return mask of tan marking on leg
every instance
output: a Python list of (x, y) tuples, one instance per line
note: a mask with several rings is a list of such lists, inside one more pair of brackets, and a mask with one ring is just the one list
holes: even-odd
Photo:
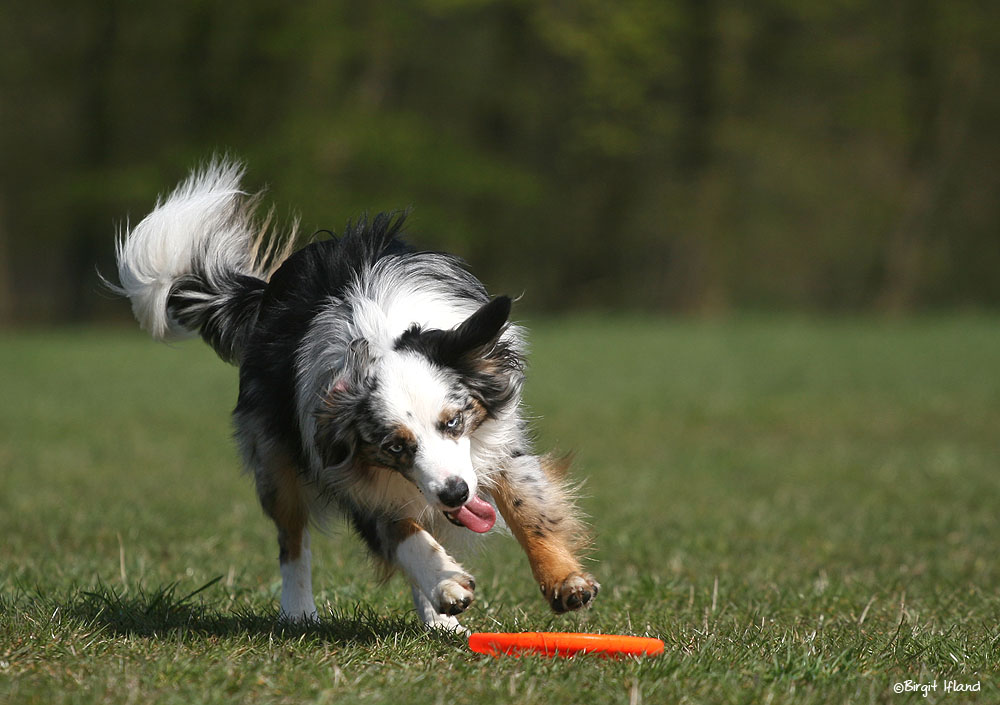
[(536, 580), (543, 585), (550, 584), (558, 578), (582, 568), (580, 562), (575, 556), (566, 537), (559, 533), (539, 528), (542, 522), (537, 515), (535, 502), (525, 499), (510, 491), (505, 482), (501, 480), (493, 494), (498, 508), (515, 537), (524, 549)]
[(282, 579), (281, 598), (281, 613), (283, 618), (296, 621), (317, 619), (317, 613), (312, 592), (311, 559), (308, 528), (308, 507), (298, 469), (290, 454), (271, 447), (265, 455), (259, 447), (251, 445), (248, 451), (254, 473), (259, 500), (266, 514), (275, 522), (278, 536), (280, 570)]
[(382, 544), (382, 552), (375, 556), (376, 578), (379, 584), (385, 584), (394, 574), (397, 566), (394, 556), (397, 547), (405, 540), (411, 536), (424, 530), (416, 520), (409, 517), (393, 521), (389, 520), (379, 529), (379, 537)]
[(278, 531), (280, 554), (279, 558), (282, 563), (297, 560), (301, 554), (303, 532), (308, 522), (308, 509), (304, 498), (297, 468), (294, 464), (288, 461), (270, 463), (268, 472), (257, 470), (258, 491), (263, 508), (276, 524)]
[(387, 537), (397, 545), (407, 538), (423, 529), (417, 521), (411, 518), (406, 518), (393, 522), (388, 528)]
[(561, 456), (555, 456), (547, 455), (540, 458), (541, 465), (547, 477), (554, 481), (559, 482), (564, 481), (567, 477), (574, 458), (574, 453), (568, 453)]
[[(587, 605), (599, 588), (591, 576), (584, 574), (577, 553), (587, 542), (584, 527), (562, 480), (569, 462), (567, 458), (555, 459), (544, 457), (539, 459), (545, 477), (534, 476), (533, 486), (520, 486), (510, 472), (502, 473), (498, 479), (493, 495), (498, 508), (527, 555), (532, 572), (542, 592), (555, 610), (560, 612)], [(577, 597), (570, 597), (562, 592), (571, 588)]]

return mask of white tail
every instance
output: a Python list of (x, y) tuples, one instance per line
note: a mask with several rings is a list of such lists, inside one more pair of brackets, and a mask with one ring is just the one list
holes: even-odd
[(178, 280), (195, 274), (203, 285), (197, 292), (184, 292), (188, 299), (203, 297), (207, 303), (232, 275), (245, 275), (266, 280), (292, 247), (294, 236), (288, 236), (280, 252), (269, 249), (259, 253), (267, 228), (254, 225), (253, 213), (257, 198), (249, 197), (239, 186), (245, 170), (239, 162), (217, 157), (201, 170), (196, 170), (167, 197), (159, 199), (153, 211), (137, 225), (119, 236), (116, 249), (120, 285), (112, 287), (131, 300), (133, 312), (142, 327), (160, 341), (189, 336), (197, 331), (181, 323), (168, 309), (168, 301)]

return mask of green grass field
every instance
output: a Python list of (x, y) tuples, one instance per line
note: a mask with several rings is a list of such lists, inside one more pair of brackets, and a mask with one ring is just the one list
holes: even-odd
[[(462, 621), (473, 630), (586, 630), (658, 636), (668, 645), (662, 658), (643, 661), (494, 659), (473, 655), (461, 638), (422, 632), (400, 577), (379, 587), (357, 540), (337, 522), (330, 537), (314, 537), (315, 586), (323, 624), (311, 629), (283, 628), (275, 619), (279, 586), (274, 531), (258, 509), (250, 482), (240, 474), (227, 419), (236, 393), (236, 373), (198, 342), (160, 346), (128, 330), (8, 333), (0, 342), (0, 703), (426, 703), (997, 702), (1000, 698), (1000, 319), (970, 316), (902, 321), (753, 318), (710, 323), (600, 318), (534, 323), (528, 395), (541, 446), (576, 451), (576, 475), (586, 479), (584, 506), (597, 532), (592, 569), (606, 588), (587, 614), (558, 617), (548, 613), (514, 540), (497, 535), (463, 562), (478, 577), (478, 599)], [(939, 686), (928, 694), (892, 692), (903, 681)], [(981, 687), (978, 693), (945, 693), (946, 680)]]

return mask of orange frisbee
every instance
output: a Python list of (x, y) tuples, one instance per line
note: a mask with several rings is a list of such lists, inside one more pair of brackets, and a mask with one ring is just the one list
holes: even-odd
[(469, 635), (469, 647), (476, 652), (495, 656), (508, 655), (519, 656), (524, 653), (536, 653), (551, 657), (556, 656), (566, 657), (581, 653), (590, 653), (606, 657), (613, 657), (625, 655), (644, 656), (656, 656), (664, 651), (664, 643), (660, 639), (606, 634), (545, 632), (521, 632), (517, 633), (473, 633)]

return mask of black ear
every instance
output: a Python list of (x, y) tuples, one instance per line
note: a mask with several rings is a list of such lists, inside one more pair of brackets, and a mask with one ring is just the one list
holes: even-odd
[(494, 346), (505, 328), (511, 308), (511, 299), (506, 296), (500, 296), (485, 304), (459, 325), (449, 330), (430, 329), (424, 330), (415, 324), (398, 338), (395, 344), (395, 350), (412, 350), (420, 352), (436, 363), (453, 368), (463, 368), (470, 359), (489, 353), (488, 349)]
[(473, 356), (481, 352), (484, 348), (497, 340), (505, 327), (511, 308), (511, 299), (506, 296), (500, 296), (485, 304), (462, 323), (454, 328), (446, 331), (439, 331), (437, 336), (433, 336), (433, 331), (426, 332), (432, 335), (432, 358), (448, 366), (455, 366), (464, 358)]
[(463, 354), (484, 346), (495, 341), (501, 333), (508, 319), (511, 309), (511, 299), (507, 296), (499, 296), (481, 307), (464, 322), (447, 333), (446, 337), (453, 339), (452, 343), (459, 353)]

